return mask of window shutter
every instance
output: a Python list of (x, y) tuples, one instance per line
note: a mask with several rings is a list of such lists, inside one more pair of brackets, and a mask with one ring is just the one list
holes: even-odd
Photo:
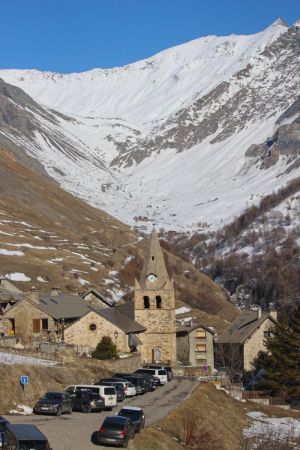
[(40, 333), (41, 328), (40, 323), (40, 319), (33, 319), (33, 333)]

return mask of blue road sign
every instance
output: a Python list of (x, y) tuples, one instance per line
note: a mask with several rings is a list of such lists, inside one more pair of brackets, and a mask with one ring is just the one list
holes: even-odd
[(27, 385), (29, 382), (29, 376), (25, 375), (23, 375), (20, 377), (20, 381), (22, 385)]

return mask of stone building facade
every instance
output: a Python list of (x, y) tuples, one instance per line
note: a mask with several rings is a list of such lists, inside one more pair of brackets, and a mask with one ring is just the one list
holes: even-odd
[(80, 347), (81, 351), (86, 348), (87, 352), (96, 348), (97, 345), (101, 340), (103, 336), (108, 336), (111, 338), (112, 342), (116, 344), (119, 352), (130, 352), (130, 349), (128, 341), (128, 337), (124, 331), (118, 326), (113, 324), (108, 320), (98, 314), (94, 311), (91, 311), (65, 330), (65, 342)]
[(201, 323), (194, 323), (190, 323), (178, 324), (176, 328), (177, 344), (177, 356), (178, 360), (185, 365), (205, 367), (209, 371), (214, 370), (214, 332), (207, 326)]
[(146, 330), (141, 336), (142, 344), (141, 349), (143, 362), (147, 363), (156, 362), (168, 362), (172, 364), (176, 363), (176, 339), (175, 316), (175, 299), (173, 281), (169, 277), (166, 267), (163, 254), (159, 242), (155, 229), (153, 229), (150, 240), (147, 254), (145, 258), (140, 280), (135, 282), (135, 305), (134, 316), (136, 321), (145, 326)]

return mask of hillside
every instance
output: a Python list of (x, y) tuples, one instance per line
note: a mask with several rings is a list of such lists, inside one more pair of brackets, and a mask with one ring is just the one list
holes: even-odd
[[(288, 114), (294, 109), (299, 93), (299, 53), (300, 21), (290, 27), (279, 19), (266, 29), (254, 35), (244, 36), (207, 36), (164, 51), (146, 60), (118, 68), (93, 70), (77, 74), (63, 74), (25, 70), (1, 70), (0, 75), (6, 82), (19, 87), (3, 88), (3, 96), (11, 99), (4, 102), (4, 109), (16, 108), (18, 114), (3, 114), (5, 129), (1, 123), (2, 139), (14, 146), (23, 144), (27, 154), (35, 157), (47, 173), (65, 189), (127, 223), (149, 231), (153, 222), (167, 230), (187, 231), (214, 230), (230, 222), (248, 206), (257, 205), (261, 199), (299, 175), (299, 167), (296, 150), (286, 146), (285, 139), (280, 139), (280, 148), (275, 146), (269, 157), (272, 136), (277, 133), (281, 137), (280, 127), (285, 125), (286, 131), (300, 113)], [(24, 141), (14, 130), (24, 129), (23, 116), (28, 124)], [(31, 98), (25, 101), (24, 92)]]
[[(41, 175), (18, 162), (12, 153), (1, 148), (0, 153), (0, 273), (9, 275), (21, 289), (27, 290), (32, 284), (44, 291), (59, 285), (63, 291), (77, 287), (81, 291), (93, 286), (114, 300), (118, 300), (127, 294), (128, 299), (132, 297), (132, 287), (145, 252), (146, 240), (138, 235), (127, 226), (100, 210), (92, 207), (61, 189), (58, 185), (45, 176)], [(179, 305), (183, 302), (204, 310), (204, 315), (210, 324), (210, 316), (224, 328), (224, 319), (231, 320), (236, 314), (236, 308), (228, 302), (226, 293), (206, 276), (201, 274), (191, 265), (169, 253), (166, 256), (170, 272), (174, 275), (176, 286), (176, 295)]]

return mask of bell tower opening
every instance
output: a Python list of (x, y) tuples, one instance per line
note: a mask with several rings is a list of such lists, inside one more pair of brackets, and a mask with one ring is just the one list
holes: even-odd
[(148, 296), (144, 296), (143, 299), (144, 305), (144, 309), (149, 309), (150, 307), (150, 300)]
[(162, 301), (161, 296), (156, 296), (156, 307), (157, 309), (161, 309), (162, 307)]

